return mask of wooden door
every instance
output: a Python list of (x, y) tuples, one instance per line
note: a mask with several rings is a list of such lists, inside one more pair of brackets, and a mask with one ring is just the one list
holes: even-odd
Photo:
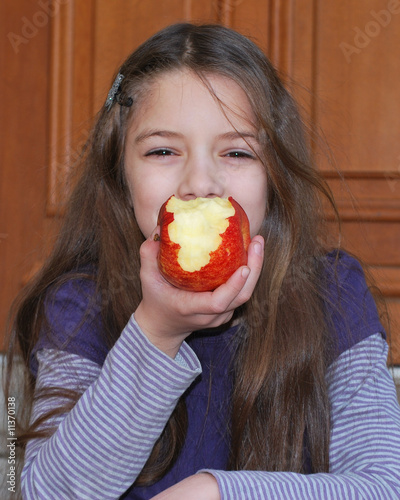
[(54, 221), (45, 216), (46, 189), (47, 181), (48, 122), (49, 118), (48, 95), (49, 84), (48, 69), (50, 53), (50, 31), (51, 17), (35, 2), (28, 0), (11, 1), (11, 0), (0, 1), (0, 89), (1, 101), (0, 124), (0, 333), (1, 348), (6, 318), (12, 300), (35, 263), (43, 258), (42, 244), (52, 232), (50, 228)]
[[(20, 43), (18, 55), (8, 39), (1, 69), (11, 66), (10, 82), (0, 84), (6, 91), (6, 119), (14, 128), (2, 132), (2, 197), (5, 201), (0, 222), (0, 271), (3, 285), (0, 296), (2, 316), (27, 272), (42, 258), (41, 240), (50, 240), (68, 188), (65, 184), (66, 174), (90, 128), (93, 116), (104, 101), (112, 74), (132, 49), (161, 27), (177, 21), (219, 22), (241, 31), (259, 43), (278, 68), (301, 105), (312, 134), (315, 159), (334, 192), (343, 221), (343, 245), (361, 257), (384, 294), (392, 317), (393, 362), (400, 363), (400, 172), (399, 132), (400, 128), (400, 103), (398, 85), (400, 78), (400, 0), (301, 0), (164, 0), (131, 0), (56, 0), (45, 24), (45, 16), (36, 13), (49, 2), (34, 4), (25, 0), (19, 8), (16, 4), (0, 5), (0, 18), (6, 32), (22, 33), (24, 19), (42, 25), (28, 43)], [(26, 116), (25, 120), (15, 113), (16, 106)], [(332, 226), (332, 236), (336, 239), (336, 230)], [(20, 171), (13, 170), (17, 161)]]

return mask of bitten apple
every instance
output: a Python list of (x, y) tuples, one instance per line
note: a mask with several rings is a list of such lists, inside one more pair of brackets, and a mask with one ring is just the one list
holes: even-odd
[(160, 227), (160, 246), (158, 256), (158, 263), (160, 271), (167, 281), (179, 288), (191, 291), (208, 291), (213, 290), (227, 281), (230, 276), (241, 266), (247, 264), (247, 251), (250, 240), (249, 222), (246, 214), (242, 207), (231, 197), (227, 198), (198, 198), (185, 201), (172, 196), (161, 207), (158, 220)]

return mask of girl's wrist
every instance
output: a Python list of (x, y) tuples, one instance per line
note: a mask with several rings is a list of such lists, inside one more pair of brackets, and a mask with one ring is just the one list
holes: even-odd
[(175, 358), (186, 336), (187, 335), (176, 335), (172, 336), (162, 332), (162, 327), (156, 325), (153, 320), (155, 316), (147, 315), (143, 309), (143, 304), (140, 303), (134, 314), (135, 321), (143, 333), (154, 346), (172, 358)]

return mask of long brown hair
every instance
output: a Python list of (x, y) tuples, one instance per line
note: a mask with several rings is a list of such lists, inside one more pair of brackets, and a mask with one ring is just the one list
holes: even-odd
[[(162, 30), (137, 49), (118, 70), (125, 77), (121, 84), (120, 103), (101, 110), (82, 159), (83, 171), (70, 200), (54, 250), (41, 271), (24, 292), (18, 303), (13, 329), (12, 351), (18, 344), (26, 364), (44, 321), (43, 303), (48, 290), (75, 276), (82, 276), (82, 269), (95, 269), (94, 274), (86, 270), (86, 276), (96, 282), (97, 293), (101, 301), (103, 329), (99, 333), (110, 348), (141, 300), (139, 272), (139, 248), (144, 240), (135, 219), (124, 174), (124, 144), (126, 132), (152, 81), (160, 75), (173, 70), (190, 69), (205, 81), (210, 73), (232, 78), (246, 93), (253, 109), (262, 147), (261, 159), (265, 165), (268, 181), (268, 204), (261, 232), (265, 239), (265, 261), (260, 279), (250, 300), (240, 309), (243, 327), (235, 358), (235, 375), (232, 404), (230, 469), (242, 469), (305, 472), (304, 449), (308, 450), (311, 472), (329, 471), (329, 403), (324, 379), (327, 361), (328, 330), (323, 313), (324, 284), (320, 272), (326, 250), (323, 243), (321, 194), (332, 201), (328, 190), (311, 162), (300, 117), (295, 104), (268, 60), (259, 48), (247, 38), (225, 27), (214, 25), (177, 24)], [(182, 400), (169, 420), (136, 484), (150, 483), (162, 477), (174, 461), (184, 440), (186, 414)], [(32, 375), (28, 387), (32, 394), (34, 383)], [(24, 437), (34, 436), (34, 426)]]

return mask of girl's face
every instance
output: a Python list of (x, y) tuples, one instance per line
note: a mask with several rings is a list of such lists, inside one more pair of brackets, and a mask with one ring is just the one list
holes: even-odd
[(137, 221), (144, 236), (148, 238), (156, 227), (159, 210), (164, 202), (172, 195), (184, 200), (200, 197), (233, 197), (245, 210), (249, 218), (251, 237), (259, 232), (266, 211), (267, 183), (265, 168), (254, 153), (260, 150), (250, 104), (244, 92), (233, 80), (217, 75), (210, 76), (208, 80), (215, 94), (223, 102), (222, 107), (197, 76), (187, 70), (166, 73), (155, 80), (128, 131), (125, 155), (126, 176)]

